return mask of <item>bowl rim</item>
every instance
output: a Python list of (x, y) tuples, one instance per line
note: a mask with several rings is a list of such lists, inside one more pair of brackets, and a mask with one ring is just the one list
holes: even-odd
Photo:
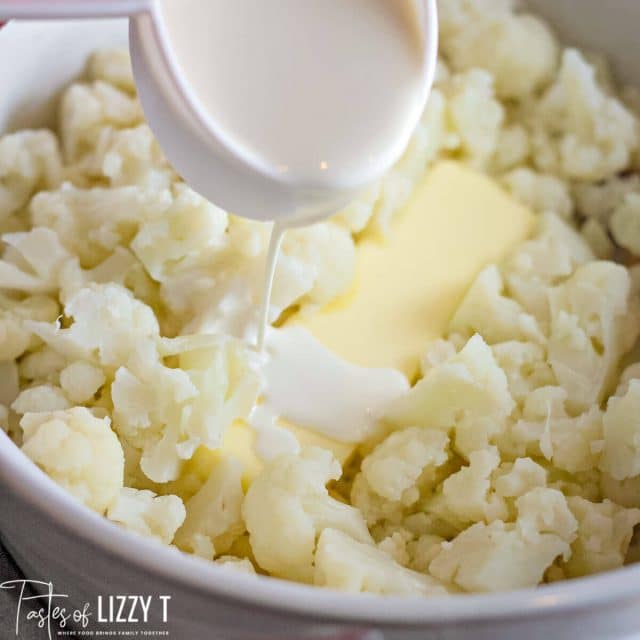
[(401, 627), (438, 625), (444, 622), (463, 622), (520, 618), (583, 609), (590, 606), (603, 606), (635, 597), (640, 593), (640, 566), (629, 566), (600, 574), (536, 588), (490, 594), (474, 594), (429, 598), (422, 596), (382, 596), (346, 593), (247, 573), (192, 556), (153, 540), (125, 530), (86, 507), (51, 479), (22, 452), (6, 433), (0, 430), (0, 487), (48, 519), (70, 536), (80, 538), (115, 561), (168, 581), (185, 590), (268, 612), (330, 622)]

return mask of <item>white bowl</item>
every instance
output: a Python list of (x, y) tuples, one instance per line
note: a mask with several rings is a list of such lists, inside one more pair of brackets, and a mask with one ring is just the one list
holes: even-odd
[[(0, 431), (0, 527), (2, 539), (28, 578), (54, 582), (56, 591), (68, 594), (73, 604), (89, 602), (95, 614), (97, 597), (119, 594), (170, 595), (167, 624), (159, 619), (160, 608), (154, 607), (148, 629), (168, 629), (174, 639), (235, 639), (336, 638), (353, 631), (377, 629), (386, 640), (438, 639), (459, 640), (561, 638), (597, 639), (622, 637), (640, 629), (640, 564), (592, 577), (530, 590), (492, 595), (473, 595), (434, 600), (419, 598), (383, 598), (338, 593), (245, 574), (191, 557), (130, 534), (85, 509), (47, 477)], [(53, 99), (59, 90), (81, 72), (87, 53), (98, 47), (126, 43), (126, 24), (118, 21), (11, 24), (0, 32), (0, 131), (51, 123)], [(640, 83), (640, 63), (637, 25), (640, 21), (640, 3), (634, 0), (531, 0), (531, 4), (555, 22), (568, 38), (609, 53), (626, 79)]]

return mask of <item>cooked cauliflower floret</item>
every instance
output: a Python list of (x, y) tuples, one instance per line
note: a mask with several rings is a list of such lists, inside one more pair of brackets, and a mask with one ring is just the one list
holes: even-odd
[(437, 339), (429, 345), (421, 361), (421, 372), (423, 377), (433, 368), (444, 363), (457, 354), (457, 350), (456, 346), (451, 340)]
[(568, 406), (574, 411), (584, 411), (594, 403), (601, 401), (611, 382), (620, 358), (632, 345), (638, 333), (637, 313), (630, 299), (630, 278), (626, 269), (622, 266), (606, 262), (594, 262), (578, 268), (571, 278), (548, 292), (551, 317), (549, 344), (549, 361), (559, 383), (568, 392)]
[(455, 449), (465, 455), (476, 449), (485, 447), (504, 427), (505, 420), (514, 407), (504, 372), (498, 367), (491, 351), (481, 337), (475, 335), (461, 351), (449, 360), (427, 372), (424, 378), (407, 393), (392, 404), (386, 418), (395, 425), (404, 426), (418, 425), (439, 429), (450, 429), (455, 427)]
[(96, 51), (90, 56), (88, 67), (88, 71), (89, 75), (92, 80), (102, 80), (119, 88), (133, 94), (136, 90), (129, 52), (125, 47), (121, 49), (104, 49)]
[(283, 239), (282, 248), (283, 255), (307, 265), (313, 269), (314, 275), (312, 288), (305, 294), (312, 304), (324, 304), (334, 299), (349, 288), (355, 272), (355, 247), (350, 234), (340, 227), (330, 222), (326, 222), (289, 231)]
[(32, 334), (24, 328), (21, 319), (9, 310), (0, 309), (0, 361), (13, 361), (13, 359), (21, 356), (29, 347), (32, 341)]
[[(592, 407), (587, 413), (570, 417), (566, 407), (568, 394), (566, 390), (558, 386), (545, 386), (532, 391), (524, 402), (520, 418), (512, 428), (510, 435), (524, 445), (526, 451), (550, 460), (554, 458), (556, 445), (562, 450), (568, 445), (569, 450), (573, 444), (577, 450), (573, 452), (579, 459), (589, 451), (592, 455), (590, 468), (597, 460), (597, 449), (591, 447), (591, 441), (586, 437), (590, 435), (600, 440), (602, 436), (601, 421), (601, 413), (597, 407)], [(595, 431), (590, 429), (589, 424), (595, 425)], [(581, 442), (581, 437), (587, 442)]]
[[(491, 172), (497, 174), (512, 170), (527, 162), (531, 152), (529, 136), (527, 129), (523, 126), (519, 124), (508, 124), (501, 129), (498, 140), (498, 145), (491, 163)], [(550, 200), (556, 194), (551, 192), (547, 194)], [(525, 204), (528, 204), (527, 200), (521, 198)], [(528, 205), (535, 211), (535, 207)]]
[(393, 433), (374, 449), (362, 462), (362, 472), (369, 485), (378, 495), (389, 500), (400, 500), (404, 491), (414, 486), (419, 477), (427, 467), (438, 467), (448, 460), (448, 438), (445, 432), (415, 427)]
[(542, 343), (544, 338), (534, 317), (526, 313), (518, 303), (504, 295), (504, 283), (498, 267), (493, 265), (486, 268), (479, 274), (456, 311), (449, 326), (449, 330), (468, 336), (478, 333), (490, 344), (511, 340), (529, 340)]
[(640, 379), (633, 379), (628, 384), (628, 389), (623, 396), (610, 398), (603, 420), (604, 444), (599, 468), (609, 474), (616, 480), (620, 480), (640, 476)]
[(27, 293), (36, 294), (54, 293), (59, 286), (59, 274), (63, 266), (72, 256), (63, 248), (55, 232), (43, 227), (35, 227), (27, 232), (20, 232), (2, 235), (2, 239), (10, 248), (0, 261), (0, 287), (11, 289)]
[[(213, 240), (208, 247), (199, 233), (194, 236), (202, 250), (176, 264), (171, 262), (158, 266), (174, 268), (169, 278), (162, 275), (161, 293), (163, 300), (175, 315), (182, 319), (182, 333), (224, 333), (248, 340), (255, 340), (256, 311), (260, 303), (264, 278), (263, 272), (269, 237), (269, 225), (245, 220), (229, 215), (226, 234), (222, 216), (208, 221), (218, 225)], [(285, 236), (277, 264), (268, 316), (270, 322), (276, 321), (284, 310), (295, 305), (314, 307), (325, 303), (347, 290), (353, 279), (355, 267), (355, 246), (350, 233), (342, 226), (332, 221), (290, 231)], [(189, 250), (188, 246), (178, 244), (173, 237), (168, 253)], [(157, 248), (150, 246), (149, 250), (154, 257)], [(140, 256), (146, 263), (147, 259), (141, 252)], [(163, 226), (161, 219), (156, 227)]]
[(205, 200), (193, 191), (185, 187), (179, 187), (174, 202), (162, 216), (144, 223), (131, 244), (132, 249), (151, 275), (157, 281), (163, 281), (173, 271), (183, 270), (212, 255), (224, 245), (228, 221), (227, 213)]
[(417, 539), (409, 541), (406, 546), (409, 558), (408, 567), (416, 571), (426, 574), (428, 573), (428, 568), (431, 562), (440, 551), (441, 544), (444, 540), (441, 536), (430, 534), (421, 534)]
[(66, 183), (57, 190), (38, 193), (31, 202), (29, 207), (33, 225), (47, 228), (55, 231), (62, 245), (78, 259), (82, 268), (93, 268), (105, 260), (119, 247), (126, 246), (133, 240), (141, 225), (162, 215), (172, 203), (172, 196), (168, 190), (146, 189), (136, 186), (109, 188), (94, 187), (82, 190)]
[(36, 347), (38, 343), (33, 334), (27, 326), (27, 322), (31, 319), (47, 322), (53, 322), (59, 314), (58, 304), (51, 298), (43, 296), (34, 296), (23, 299), (19, 302), (5, 297), (0, 292), (0, 361), (11, 361), (21, 356), (28, 350)]
[(640, 510), (621, 507), (607, 500), (597, 504), (576, 496), (567, 499), (570, 508), (578, 522), (578, 537), (572, 545), (571, 558), (562, 566), (568, 577), (577, 577), (620, 567), (624, 562), (633, 533), (633, 529), (640, 521)]
[(533, 210), (539, 213), (553, 213), (566, 220), (570, 218), (573, 212), (573, 203), (567, 183), (557, 177), (538, 173), (528, 168), (518, 168), (502, 177), (502, 181), (506, 188), (518, 199)]
[(62, 163), (57, 138), (49, 131), (25, 131), (9, 134), (0, 138), (0, 220), (6, 219), (12, 214), (22, 209), (37, 190), (55, 188), (62, 178)]
[(24, 325), (50, 346), (63, 354), (94, 362), (107, 367), (115, 367), (126, 362), (139, 342), (159, 335), (158, 321), (152, 309), (138, 300), (124, 287), (113, 284), (92, 285), (78, 292), (65, 304), (65, 315), (74, 321), (68, 328), (62, 328), (57, 324), (29, 321)]
[[(166, 367), (162, 364), (152, 347), (145, 349), (138, 348), (129, 359), (126, 367), (121, 367), (116, 371), (111, 390), (114, 411), (115, 429), (143, 449), (152, 428), (157, 442), (162, 436), (161, 426), (179, 418), (179, 411), (182, 403), (196, 396), (197, 391), (183, 370)], [(166, 413), (174, 406), (179, 408), (171, 416)], [(175, 445), (180, 437), (175, 424)], [(168, 477), (163, 480), (158, 479), (155, 481), (165, 481), (172, 478)], [(176, 475), (177, 470), (168, 475)]]
[(502, 499), (491, 490), (491, 475), (498, 467), (500, 463), (500, 457), (498, 451), (494, 446), (487, 450), (473, 451), (469, 457), (469, 464), (447, 478), (442, 485), (442, 492), (431, 501), (428, 508), (461, 529), (469, 523), (484, 521), (489, 522), (507, 517), (506, 507)]
[(124, 128), (141, 124), (143, 119), (142, 108), (136, 99), (112, 85), (101, 80), (97, 80), (91, 84), (73, 84), (64, 92), (60, 104), (60, 134), (65, 160), (70, 163), (77, 162), (92, 152), (102, 131), (107, 127)]
[(495, 79), (497, 94), (504, 99), (519, 99), (526, 98), (551, 81), (556, 70), (558, 55), (558, 45), (549, 27), (538, 18), (525, 14), (516, 14), (506, 8), (507, 3), (502, 0), (497, 2), (461, 2), (457, 0), (441, 0), (440, 4), (443, 37), (442, 48), (444, 55), (455, 71), (462, 71), (472, 68), (479, 67), (491, 73)]
[(530, 458), (517, 458), (514, 463), (507, 463), (500, 468), (500, 473), (493, 483), (495, 488), (496, 494), (504, 498), (519, 497), (538, 487), (545, 487), (547, 483), (547, 471), (533, 460)]
[(164, 341), (165, 355), (178, 355), (180, 368), (171, 368), (164, 365), (152, 343), (134, 350), (126, 365), (117, 369), (111, 391), (114, 408), (114, 428), (142, 450), (140, 465), (145, 475), (156, 482), (165, 482), (177, 478), (185, 460), (190, 459), (201, 444), (213, 449), (220, 447), (224, 433), (235, 419), (246, 419), (257, 399), (259, 380), (254, 370), (247, 347), (234, 340), (209, 336), (203, 338), (184, 336), (173, 341)]
[(74, 166), (68, 177), (81, 187), (93, 180), (107, 183), (113, 187), (136, 185), (145, 189), (161, 190), (169, 188), (178, 178), (164, 156), (149, 127), (145, 124), (125, 129), (106, 128), (101, 130), (92, 153)]
[(640, 193), (632, 193), (627, 196), (622, 204), (613, 213), (610, 223), (612, 234), (618, 245), (627, 249), (636, 256), (640, 254)]
[(23, 452), (54, 480), (90, 508), (102, 514), (116, 501), (123, 486), (124, 460), (122, 448), (115, 433), (111, 430), (109, 418), (97, 419), (87, 408), (77, 407), (62, 411), (24, 414), (20, 422), (23, 432)]
[(371, 539), (364, 520), (358, 510), (329, 497), (326, 485), (330, 480), (336, 480), (341, 474), (340, 466), (329, 451), (315, 448), (305, 449), (297, 456), (281, 456), (265, 467), (249, 488), (242, 508), (242, 512), (250, 537), (251, 547), (259, 566), (277, 576), (310, 583), (313, 578), (313, 563), (316, 541), (323, 530), (329, 528), (341, 531), (359, 542), (369, 543)]
[(598, 406), (593, 406), (585, 412), (576, 416), (570, 416), (565, 409), (568, 396), (566, 390), (560, 387), (543, 387), (532, 392), (525, 402), (522, 417), (511, 431), (511, 436), (525, 445), (525, 450), (536, 455), (542, 455), (558, 469), (574, 473), (589, 471), (595, 469), (598, 463), (602, 439), (602, 413)]
[(61, 388), (50, 385), (42, 385), (25, 389), (21, 392), (10, 407), (18, 414), (61, 411), (70, 408), (71, 404)]
[(555, 534), (561, 539), (569, 543), (575, 541), (578, 524), (570, 509), (565, 497), (559, 490), (542, 487), (537, 487), (516, 499), (517, 519), (517, 526), (524, 539), (529, 540), (534, 544), (538, 542), (541, 535), (550, 534)]
[[(358, 509), (370, 527), (380, 522), (392, 523), (394, 525), (400, 525), (404, 516), (404, 510), (407, 505), (400, 501), (389, 500), (381, 496), (370, 487), (363, 473), (358, 473), (352, 484), (350, 494), (350, 501), (352, 505)], [(403, 494), (403, 498), (408, 498), (410, 503), (415, 503), (419, 496), (410, 491)]]
[(90, 401), (105, 382), (106, 378), (104, 372), (98, 367), (86, 362), (80, 361), (72, 363), (60, 371), (60, 385), (69, 399), (76, 403), (85, 403)]
[(540, 170), (572, 179), (595, 181), (605, 179), (628, 167), (632, 156), (638, 146), (638, 133), (636, 119), (620, 100), (610, 95), (598, 83), (595, 70), (576, 49), (568, 49), (563, 52), (561, 68), (557, 80), (542, 98), (533, 116), (535, 160)]
[(498, 366), (505, 372), (508, 382), (510, 392), (515, 401), (522, 403), (531, 392), (538, 388), (555, 384), (555, 377), (551, 368), (547, 361), (545, 348), (538, 344), (529, 342), (509, 341), (493, 345), (492, 350)]
[(447, 589), (434, 578), (405, 568), (396, 563), (389, 555), (372, 545), (357, 540), (341, 530), (326, 528), (320, 535), (317, 547), (313, 580), (315, 585), (351, 592), (365, 592), (383, 595), (407, 595), (420, 594), (428, 596), (442, 596), (447, 594)]
[(27, 381), (32, 382), (58, 384), (60, 371), (66, 367), (67, 361), (65, 357), (45, 344), (39, 348), (23, 356), (19, 364), (20, 377)]
[(454, 76), (445, 86), (445, 92), (448, 102), (448, 113), (454, 129), (460, 141), (460, 147), (464, 160), (474, 167), (482, 168), (488, 165), (499, 143), (501, 130), (504, 120), (504, 108), (495, 97), (493, 77), (488, 73), (479, 69), (473, 69), (465, 73)]
[(538, 231), (533, 239), (521, 245), (506, 262), (504, 269), (505, 279), (510, 295), (543, 324), (549, 321), (548, 289), (573, 273), (576, 267), (595, 259), (593, 253), (583, 238), (574, 230), (553, 214), (545, 214), (540, 218)]
[(599, 407), (595, 406), (575, 418), (561, 418), (551, 421), (550, 428), (550, 442), (552, 450), (551, 460), (557, 468), (572, 473), (586, 472), (595, 469), (599, 460), (602, 443), (603, 431), (602, 414)]
[(185, 508), (181, 499), (174, 495), (167, 495), (159, 496), (148, 490), (138, 490), (125, 487), (120, 492), (116, 500), (109, 508), (107, 512), (108, 519), (121, 525), (126, 529), (147, 537), (154, 538), (166, 544), (171, 543), (177, 530), (185, 519)]
[(451, 542), (443, 542), (441, 550), (428, 567), (431, 575), (446, 583), (452, 583), (464, 591), (475, 592), (490, 592), (521, 588), (534, 587), (541, 581), (545, 572), (557, 557), (569, 553), (569, 544), (557, 535), (552, 533), (540, 533), (535, 541), (524, 537), (519, 527), (497, 520), (488, 525), (482, 522), (476, 523), (461, 533)]
[(241, 484), (242, 467), (234, 459), (222, 458), (215, 463), (207, 480), (194, 496), (186, 502), (186, 517), (182, 526), (176, 534), (175, 544), (182, 549), (210, 559), (219, 554), (227, 552), (233, 540), (244, 532), (244, 526), (241, 514), (241, 507), (244, 496)]
[(408, 549), (408, 544), (413, 541), (413, 534), (407, 530), (399, 529), (376, 544), (377, 548), (387, 554), (399, 564), (403, 566), (407, 566), (411, 560)]
[(441, 36), (445, 39), (449, 38), (458, 33), (463, 29), (468, 27), (469, 22), (485, 15), (493, 19), (505, 18), (513, 12), (516, 0), (439, 0), (438, 4)]
[(60, 287), (59, 296), (61, 302), (65, 304), (81, 290), (87, 288), (93, 284), (115, 284), (128, 288), (142, 301), (148, 304), (157, 304), (157, 295), (151, 280), (140, 263), (130, 251), (118, 246), (109, 257), (92, 269), (83, 269), (80, 265), (79, 260), (75, 258), (64, 263), (59, 274)]

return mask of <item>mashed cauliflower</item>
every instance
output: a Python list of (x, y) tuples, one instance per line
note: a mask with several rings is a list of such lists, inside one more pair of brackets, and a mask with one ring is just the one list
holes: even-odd
[(269, 228), (217, 208), (189, 189), (168, 165), (142, 116), (126, 52), (100, 50), (89, 60), (87, 81), (69, 86), (60, 100), (58, 131), (23, 131), (0, 138), (0, 425), (33, 462), (89, 508), (127, 529), (229, 567), (347, 591), (431, 596), (521, 588), (623, 566), (635, 526), (640, 523), (640, 266), (640, 144), (638, 115), (617, 94), (607, 68), (575, 48), (564, 48), (544, 21), (515, 9), (512, 0), (440, 0), (442, 49), (434, 91), (407, 153), (392, 171), (333, 219), (288, 234), (276, 275), (271, 320), (292, 308), (323, 305), (350, 289), (361, 232), (385, 233), (429, 166), (439, 159), (455, 160), (487, 173), (539, 215), (537, 232), (501, 264), (488, 266), (477, 277), (451, 320), (448, 332), (423, 354), (421, 379), (389, 408), (373, 440), (361, 443), (343, 469), (328, 449), (308, 448), (270, 460), (248, 487), (241, 463), (223, 449), (227, 432), (252, 414), (261, 386), (260, 362), (237, 329), (249, 317), (259, 299)]

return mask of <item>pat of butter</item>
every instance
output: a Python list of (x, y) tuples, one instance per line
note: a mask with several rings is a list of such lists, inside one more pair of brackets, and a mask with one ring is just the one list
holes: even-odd
[[(444, 162), (433, 168), (418, 187), (404, 211), (399, 214), (387, 239), (364, 238), (358, 242), (356, 282), (351, 292), (317, 313), (292, 315), (288, 323), (303, 323), (318, 340), (344, 359), (362, 366), (397, 368), (411, 379), (417, 373), (419, 361), (429, 343), (443, 335), (451, 317), (466, 291), (482, 268), (505, 257), (512, 248), (527, 237), (533, 229), (534, 216), (486, 176), (452, 162)], [(241, 422), (232, 425), (225, 437), (222, 450), (243, 462), (245, 486), (250, 483), (263, 466), (254, 449), (255, 431)], [(341, 463), (345, 463), (355, 449), (354, 445), (337, 442), (296, 426), (279, 422), (295, 434), (301, 446), (318, 446), (332, 450)]]
[(418, 371), (419, 361), (429, 343), (443, 335), (453, 314), (474, 278), (486, 265), (502, 260), (515, 245), (527, 238), (533, 228), (534, 216), (529, 210), (517, 202), (490, 178), (453, 162), (443, 162), (433, 168), (418, 187), (405, 209), (394, 222), (390, 236), (384, 239), (364, 238), (358, 244), (356, 281), (352, 291), (316, 314), (297, 314), (289, 321), (303, 323), (319, 341), (344, 359), (362, 366), (397, 368), (413, 380)]

